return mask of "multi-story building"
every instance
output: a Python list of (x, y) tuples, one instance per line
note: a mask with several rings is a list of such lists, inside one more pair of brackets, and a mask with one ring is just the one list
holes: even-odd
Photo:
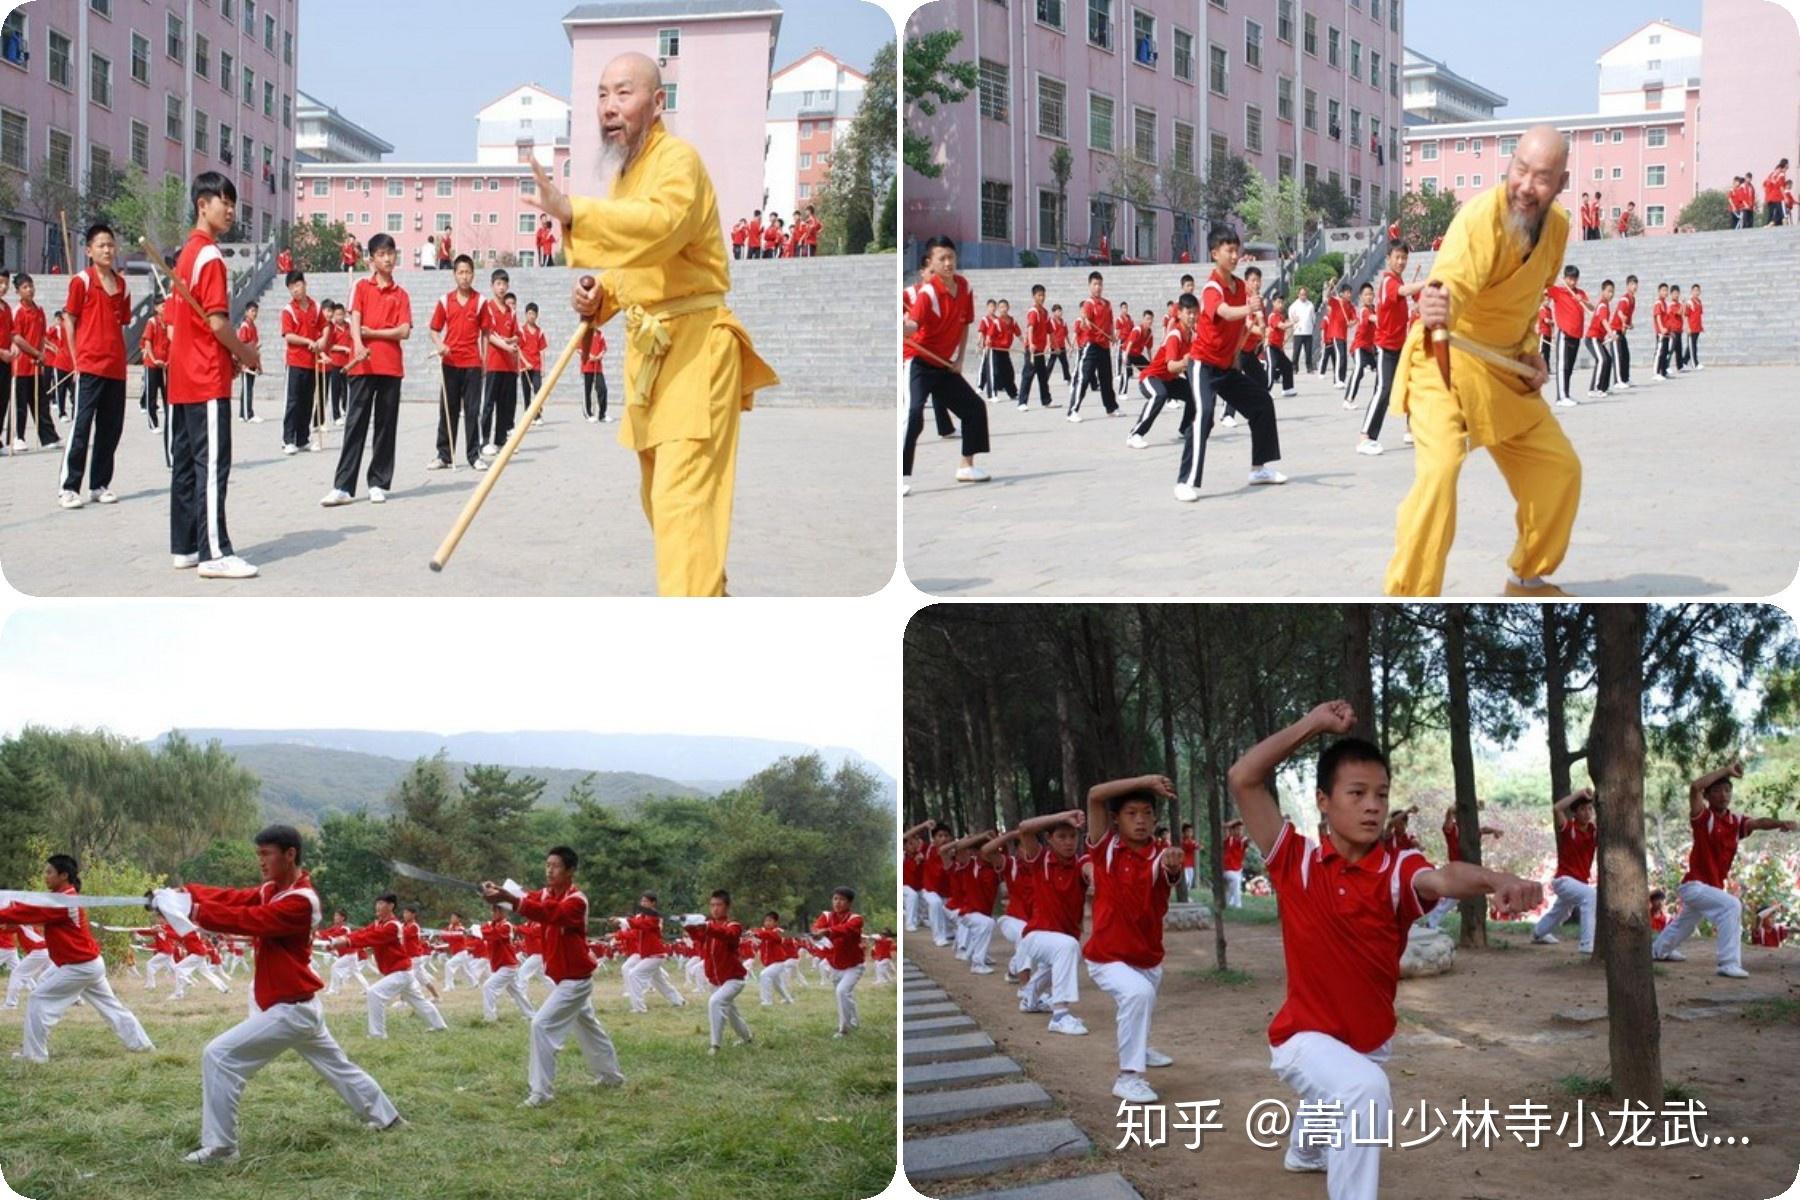
[[(972, 265), (1011, 265), (1019, 253), (1093, 247), (1104, 233), (1111, 248), (1138, 260), (1169, 260), (1184, 246), (1201, 244), (1197, 182), (1215, 161), (1237, 154), (1265, 178), (1293, 177), (1339, 184), (1364, 222), (1381, 219), (1399, 190), (1403, 8), (1393, 0), (1122, 0), (936, 0), (913, 13), (910, 31), (961, 30), (955, 57), (977, 64), (979, 86), (963, 101), (912, 122), (930, 141), (941, 173), (933, 179), (908, 171), (904, 181), (907, 240), (948, 233)], [(1065, 189), (1051, 167), (1060, 150), (1071, 160)]]
[(1606, 115), (1687, 110), (1687, 93), (1699, 91), (1703, 40), (1700, 35), (1680, 28), (1665, 20), (1653, 20), (1604, 51), (1598, 59), (1598, 112)]
[(829, 176), (831, 156), (838, 139), (846, 134), (863, 100), (867, 77), (817, 46), (801, 58), (773, 73), (767, 120), (767, 150), (763, 208), (786, 217), (815, 201)]
[[(136, 167), (153, 185), (171, 177), (186, 181), (209, 169), (231, 177), (239, 195), (237, 215), (247, 240), (267, 241), (292, 215), (296, 130), (297, 0), (37, 0), (12, 9), (0, 27), (0, 171), (11, 172), (22, 196), (30, 176), (39, 170), (84, 192), (93, 177)], [(36, 211), (24, 195), (17, 212), (0, 213), (0, 260), (7, 265), (47, 270), (48, 227), (56, 216)]]
[(301, 91), (297, 101), (296, 161), (301, 163), (344, 162), (366, 163), (377, 162), (395, 149), (392, 145), (329, 105)]
[(622, 52), (641, 52), (659, 62), (666, 91), (666, 128), (693, 144), (706, 164), (716, 192), (722, 227), (762, 206), (766, 128), (774, 50), (783, 12), (775, 0), (605, 0), (572, 8), (562, 22), (572, 50), (571, 97), (582, 116), (571, 121), (570, 148), (575, 180), (594, 179), (602, 140), (592, 107), (604, 65)]
[(1778, 159), (1788, 157), (1792, 168), (1800, 138), (1800, 30), (1790, 9), (1764, 0), (1706, 0), (1702, 13), (1702, 35), (1708, 56), (1724, 66), (1707, 75), (1705, 104), (1699, 107), (1698, 132), (1704, 148), (1702, 188), (1727, 189), (1732, 176), (1749, 172), (1759, 185)]
[(559, 148), (566, 152), (569, 142), (571, 108), (569, 101), (532, 82), (515, 88), (477, 111), (476, 162), (482, 164), (514, 164), (528, 161), (533, 156), (544, 166), (551, 165)]
[(1445, 63), (1410, 48), (1405, 48), (1402, 71), (1405, 123), (1409, 125), (1457, 123), (1493, 118), (1496, 110), (1507, 103), (1507, 98), (1455, 72)]

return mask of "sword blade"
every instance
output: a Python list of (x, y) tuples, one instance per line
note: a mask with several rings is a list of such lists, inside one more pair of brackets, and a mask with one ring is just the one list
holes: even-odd
[(34, 891), (0, 890), (0, 905), (19, 903), (28, 905), (69, 909), (123, 907), (143, 908), (146, 900), (142, 895), (129, 897), (56, 893)]
[(398, 861), (389, 861), (387, 865), (397, 875), (418, 881), (481, 895), (481, 888), (474, 883), (449, 877)]

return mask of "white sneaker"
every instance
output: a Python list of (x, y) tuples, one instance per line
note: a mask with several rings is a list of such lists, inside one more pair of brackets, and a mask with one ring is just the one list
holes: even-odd
[(518, 1107), (536, 1108), (550, 1105), (553, 1097), (532, 1092)]
[(28, 449), (27, 443), (21, 438), (14, 441), (12, 448), (15, 453), (25, 453)]
[(90, 492), (90, 499), (97, 504), (106, 505), (117, 504), (117, 497), (109, 489), (103, 488)]
[(478, 472), (484, 472), (490, 468), (491, 464), (487, 459), (478, 458), (472, 469)]
[(901, 489), (901, 494), (903, 497), (910, 494), (912, 487), (911, 476), (904, 476), (902, 480)]
[(232, 1149), (202, 1147), (184, 1156), (182, 1162), (188, 1165), (202, 1166), (225, 1165), (237, 1162), (239, 1157), (238, 1152)]
[(1553, 934), (1547, 933), (1539, 935), (1534, 933), (1531, 938), (1532, 944), (1539, 944), (1552, 945), (1559, 944), (1560, 939)]
[(258, 423), (256, 424), (264, 423), (264, 419), (258, 416), (254, 416), (250, 419), (250, 423)]
[(1146, 1066), (1152, 1068), (1161, 1068), (1173, 1065), (1174, 1059), (1152, 1048), (1146, 1048)]
[(1652, 955), (1656, 961), (1686, 962), (1685, 955), (1676, 950), (1672, 950), (1665, 954), (1660, 956)]
[(59, 493), (58, 502), (60, 507), (67, 509), (78, 509), (84, 506), (85, 502), (79, 494), (72, 491), (65, 490)]
[(1015, 406), (1018, 411), (1025, 411), (1029, 409), (1029, 403), (1022, 400)]
[(335, 419), (333, 423), (335, 427), (341, 428), (345, 426), (346, 420), (343, 416)]
[(1291, 1145), (1284, 1155), (1283, 1166), (1286, 1171), (1296, 1173), (1324, 1173), (1326, 1169), (1324, 1163), (1296, 1158)]
[(1287, 477), (1267, 465), (1254, 469), (1249, 473), (1248, 482), (1253, 485), (1278, 485), (1287, 483)]
[(299, 448), (293, 444), (283, 444), (282, 453), (289, 456), (296, 454)]
[(1052, 1011), (1048, 1002), (1044, 1000), (1031, 1001), (1021, 997), (1018, 1010), (1022, 1013), (1040, 1013)]
[(995, 968), (990, 965), (978, 964), (971, 965), (971, 973), (978, 975), (990, 975), (995, 973)]
[(453, 464), (442, 460), (434, 458), (430, 461), (425, 469), (428, 471), (437, 471), (453, 469)]
[(584, 419), (589, 423), (600, 423), (600, 418), (595, 415), (589, 415)]
[(1070, 412), (1065, 419), (1072, 423), (1080, 423), (1083, 419), (1078, 410), (1074, 412)]
[(1296, 390), (1292, 389), (1286, 389), (1281, 394), (1282, 397), (1289, 398), (1296, 396), (1298, 394)]
[(200, 560), (198, 553), (192, 554), (172, 554), (172, 565), (174, 569), (187, 569), (197, 567)]
[(496, 456), (499, 450), (498, 446), (492, 443), (483, 445), (482, 454), (489, 458)]
[(1566, 397), (1556, 401), (1556, 406), (1561, 407), (1573, 407), (1578, 406), (1578, 401), (1571, 397)]
[(1356, 453), (1360, 455), (1377, 456), (1383, 453), (1384, 449), (1378, 441), (1366, 438), (1359, 442), (1356, 448)]
[(1414, 445), (1414, 439), (1409, 430), (1403, 433), (1403, 444), (1409, 446)]
[(1219, 424), (1224, 427), (1234, 427), (1237, 423), (1236, 417), (1229, 414), (1222, 418)]
[(377, 487), (370, 487), (370, 500), (372, 504), (382, 504), (386, 502), (387, 498), (387, 493), (384, 489)]
[(1112, 1095), (1133, 1104), (1152, 1104), (1157, 1102), (1158, 1098), (1157, 1094), (1140, 1075), (1121, 1074), (1116, 1079), (1112, 1089)]
[(222, 558), (205, 561), (198, 565), (198, 575), (202, 578), (241, 579), (254, 578), (259, 574), (258, 568), (234, 554)]
[(1738, 979), (1748, 978), (1751, 974), (1739, 966), (1731, 966), (1719, 968), (1716, 973), (1721, 976)]
[(1135, 449), (1144, 449), (1148, 447), (1148, 442), (1140, 435), (1134, 434), (1127, 438), (1127, 447)]
[(1346, 410), (1354, 410), (1357, 406), (1357, 402), (1351, 399), (1347, 399), (1342, 403), (1342, 408)]
[(317, 440), (308, 444), (306, 448), (310, 453), (320, 453), (325, 451), (326, 447)]
[(353, 503), (354, 498), (350, 493), (335, 488), (320, 500), (320, 505), (324, 507), (335, 507)]
[(1083, 1036), (1089, 1033), (1084, 1023), (1072, 1013), (1065, 1013), (1058, 1016), (1054, 1016), (1047, 1026), (1048, 1032), (1073, 1036)]
[(407, 1127), (409, 1123), (402, 1117), (397, 1115), (394, 1120), (384, 1125), (377, 1121), (372, 1120), (364, 1122), (364, 1128), (372, 1132), (379, 1132), (396, 1131)]
[(1197, 501), (1200, 497), (1200, 492), (1198, 488), (1184, 484), (1176, 484), (1173, 490), (1174, 497), (1177, 501), (1188, 503)]
[(991, 475), (983, 469), (973, 466), (958, 467), (955, 478), (958, 483), (974, 483), (991, 481)]

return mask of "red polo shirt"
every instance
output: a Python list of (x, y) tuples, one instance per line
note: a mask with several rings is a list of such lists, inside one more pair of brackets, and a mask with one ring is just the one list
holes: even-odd
[(1587, 305), (1588, 295), (1578, 287), (1571, 288), (1559, 282), (1549, 285), (1548, 293), (1552, 306), (1556, 326), (1565, 337), (1580, 338), (1583, 334), (1584, 309)]
[[(43, 309), (34, 303), (28, 304), (21, 303), (11, 321), (10, 333), (5, 334), (5, 345), (10, 349), (14, 349), (13, 338), (18, 337), (34, 348), (42, 350), (46, 332), (46, 319)], [(38, 364), (33, 356), (23, 351), (17, 351), (11, 365), (11, 373), (16, 377), (32, 377), (37, 374)]]
[(994, 349), (1008, 350), (1020, 333), (1019, 325), (1010, 313), (1003, 317), (996, 317), (990, 329), (990, 344)]
[(126, 355), (123, 330), (131, 321), (131, 304), (127, 279), (121, 274), (115, 274), (116, 292), (108, 296), (97, 268), (91, 266), (70, 279), (64, 310), (76, 323), (75, 348), (76, 370), (81, 374), (123, 381), (126, 377)]
[(1089, 841), (1086, 856), (1093, 866), (1094, 914), (1092, 931), (1083, 948), (1083, 956), (1091, 962), (1121, 962), (1144, 970), (1159, 966), (1164, 956), (1162, 925), (1168, 908), (1171, 880), (1156, 862), (1161, 852), (1153, 843), (1138, 849), (1128, 848), (1111, 828), (1096, 842)]
[(483, 304), (479, 295), (471, 290), (465, 302), (458, 291), (454, 289), (435, 304), (429, 328), (442, 334), (446, 352), (442, 360), (445, 365), (457, 368), (477, 368), (482, 364), (478, 352), (479, 317)]
[[(353, 291), (350, 312), (360, 316), (362, 328), (389, 329), (412, 323), (410, 299), (404, 288), (392, 280), (384, 286), (375, 276), (358, 280)], [(402, 378), (405, 372), (401, 343), (391, 340), (365, 340), (364, 345), (370, 352), (369, 357), (348, 369), (351, 376), (369, 375)]]
[(743, 927), (738, 921), (709, 921), (703, 924), (688, 926), (687, 931), (694, 940), (703, 963), (708, 982), (717, 987), (731, 980), (746, 978), (741, 952)]
[(309, 348), (284, 341), (287, 335), (292, 334), (316, 341), (324, 330), (324, 323), (317, 303), (308, 297), (302, 302), (291, 301), (282, 311), (281, 326), (286, 352), (286, 365), (311, 371), (316, 367), (316, 354)]
[(1177, 325), (1166, 332), (1150, 362), (1140, 373), (1144, 378), (1166, 380), (1177, 378), (1179, 374), (1171, 369), (1170, 364), (1185, 357), (1189, 338), (1187, 332)]
[(919, 328), (906, 342), (904, 358), (917, 358), (916, 347), (921, 347), (947, 362), (952, 361), (963, 342), (965, 330), (974, 320), (972, 291), (966, 279), (959, 274), (954, 277), (955, 294), (934, 274), (918, 287), (907, 318)]
[(1407, 303), (1400, 293), (1403, 281), (1399, 275), (1389, 270), (1384, 270), (1377, 283), (1377, 295), (1375, 345), (1381, 350), (1396, 351), (1401, 349), (1407, 333)]
[(497, 336), (510, 340), (516, 337), (518, 329), (517, 319), (506, 307), (504, 303), (490, 298), (482, 303), (478, 326), (482, 333), (491, 336), (486, 352), (485, 368), (488, 372), (501, 373), (515, 373), (519, 368), (519, 363), (514, 353), (495, 345), (491, 338)]
[(937, 844), (928, 844), (925, 850), (921, 870), (921, 890), (931, 892), (941, 897), (945, 895), (948, 873)]
[(528, 893), (516, 905), (521, 915), (543, 926), (545, 974), (555, 983), (570, 980), (591, 978), (596, 963), (586, 941), (588, 906), (585, 895), (578, 889), (571, 887), (560, 893), (547, 888)]
[(1217, 314), (1222, 303), (1241, 307), (1245, 302), (1247, 291), (1245, 283), (1235, 276), (1221, 278), (1216, 269), (1208, 277), (1200, 291), (1201, 310), (1192, 341), (1191, 354), (1207, 364), (1225, 370), (1234, 365), (1246, 318), (1227, 320)]
[(964, 912), (991, 916), (998, 896), (1000, 877), (991, 865), (978, 857), (969, 861), (964, 897)]
[(827, 912), (814, 921), (813, 931), (824, 935), (830, 942), (829, 949), (820, 955), (834, 969), (845, 970), (859, 966), (865, 960), (861, 943), (863, 919), (859, 914)]
[(1733, 863), (1740, 839), (1751, 832), (1746, 828), (1750, 818), (1734, 812), (1715, 813), (1708, 805), (1690, 824), (1693, 836), (1688, 868), (1680, 882), (1697, 882), (1721, 889)]
[(533, 372), (542, 370), (542, 355), (547, 346), (547, 339), (541, 327), (521, 324), (518, 331), (520, 354), (526, 368)]
[[(57, 967), (88, 962), (99, 957), (101, 950), (89, 930), (86, 910), (81, 908), (70, 909), (19, 903), (0, 908), (0, 922), (41, 925), (50, 961)], [(59, 895), (78, 895), (75, 887), (65, 886), (56, 890)]]
[(1036, 877), (1032, 869), (1036, 863), (1035, 859), (1026, 859), (1016, 854), (1008, 854), (1004, 860), (1004, 872), (1007, 894), (1007, 902), (1003, 915), (1025, 921), (1029, 921), (1032, 889)]
[[(164, 305), (164, 318), (170, 328), (171, 339), (167, 397), (172, 405), (198, 403), (231, 397), (236, 360), (188, 304), (172, 296)], [(216, 242), (207, 233), (193, 231), (174, 264), (174, 273), (184, 281), (207, 316), (228, 315), (230, 305), (227, 272)]]
[(211, 931), (254, 938), (254, 995), (257, 1006), (265, 1011), (277, 1004), (305, 1002), (325, 986), (312, 966), (313, 928), (319, 918), (319, 901), (308, 874), (301, 872), (290, 886), (280, 891), (272, 881), (252, 889), (232, 889), (189, 884), (184, 888), (195, 901), (191, 919)]
[(1557, 861), (1555, 876), (1572, 878), (1582, 883), (1590, 882), (1596, 843), (1596, 826), (1590, 825), (1584, 826), (1573, 820), (1566, 820), (1557, 827), (1555, 834)]
[(603, 374), (603, 356), (607, 347), (605, 336), (599, 328), (595, 328), (592, 333), (582, 365), (582, 374)]

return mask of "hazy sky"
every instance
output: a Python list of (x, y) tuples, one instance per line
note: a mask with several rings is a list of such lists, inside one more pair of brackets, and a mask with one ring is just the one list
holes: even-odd
[(1659, 0), (1654, 6), (1631, 0), (1519, 0), (1505, 5), (1472, 3), (1468, 0), (1409, 0), (1405, 8), (1405, 37), (1408, 47), (1446, 63), (1454, 71), (1510, 99), (1499, 115), (1518, 116), (1579, 114), (1595, 111), (1599, 54), (1653, 19), (1662, 18), (1696, 33), (1700, 32), (1701, 0)]
[(142, 739), (175, 727), (424, 729), (432, 732), (547, 730), (696, 734), (773, 738), (847, 747), (899, 777), (900, 635), (886, 607), (799, 600), (746, 600), (708, 605), (702, 621), (696, 602), (532, 600), (528, 606), (476, 601), (383, 600), (351, 603), (270, 599), (250, 602), (72, 602), (18, 609), (0, 630), (0, 735), (26, 725), (102, 727)]
[[(523, 83), (534, 82), (559, 95), (569, 97), (571, 50), (560, 21), (575, 5), (574, 0), (480, 0), (382, 0), (378, 8), (360, 0), (306, 0), (300, 6), (300, 87), (397, 147), (389, 161), (465, 161), (474, 158), (476, 110)], [(774, 62), (777, 70), (818, 45), (857, 69), (866, 69), (878, 49), (895, 35), (892, 20), (879, 8), (862, 0), (780, 0), (783, 15)], [(376, 61), (382, 62), (383, 86), (370, 88), (367, 81)]]

